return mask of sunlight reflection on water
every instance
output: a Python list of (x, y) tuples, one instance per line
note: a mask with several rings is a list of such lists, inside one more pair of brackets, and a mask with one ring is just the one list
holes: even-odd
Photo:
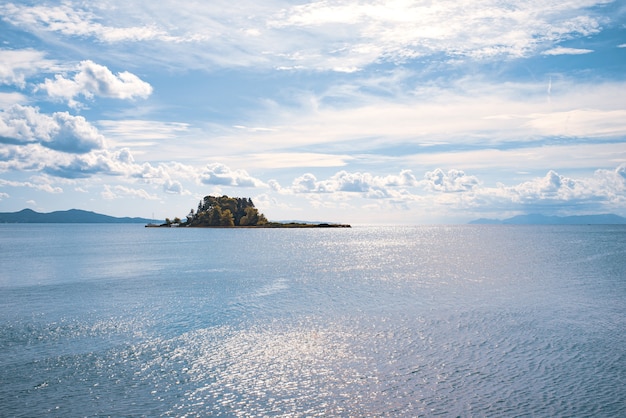
[[(0, 325), (0, 416), (138, 415), (143, 416), (388, 416), (555, 415), (620, 416), (625, 410), (621, 383), (626, 379), (625, 324), (626, 233), (611, 228), (371, 227), (337, 231), (228, 231), (224, 230), (164, 231), (130, 231), (121, 227), (92, 230), (76, 228), (66, 236), (19, 235), (23, 245), (0, 255), (4, 264)], [(68, 255), (59, 249), (49, 261), (56, 265), (40, 278), (31, 266), (14, 263), (32, 251), (42, 253), (58, 241), (78, 251)], [(96, 260), (88, 270), (62, 266), (90, 265), (84, 260)], [(125, 265), (109, 269), (104, 267), (112, 259)], [(122, 255), (124, 246), (134, 248), (132, 256)], [(42, 231), (62, 233), (63, 229), (42, 227)], [(115, 245), (117, 235), (123, 237), (125, 245)], [(69, 245), (78, 235), (83, 245)]]

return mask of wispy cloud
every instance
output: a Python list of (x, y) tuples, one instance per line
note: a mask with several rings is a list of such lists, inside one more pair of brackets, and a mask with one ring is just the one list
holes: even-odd
[[(601, 18), (593, 12), (593, 6), (604, 4), (607, 0), (521, 2), (502, 2), (498, 0), (429, 2), (404, 0), (390, 2), (318, 1), (295, 5), (286, 1), (240, 2), (237, 6), (221, 1), (209, 7), (199, 8), (193, 3), (164, 1), (140, 5), (118, 1), (110, 1), (103, 7), (66, 3), (60, 6), (28, 6), (10, 3), (1, 8), (5, 21), (75, 37), (90, 36), (107, 43), (148, 41), (176, 44), (176, 48), (193, 48), (194, 54), (176, 54), (186, 65), (190, 65), (189, 58), (219, 65), (270, 66), (276, 68), (331, 70), (350, 72), (378, 62), (399, 62), (417, 57), (444, 54), (450, 57), (480, 59), (523, 57), (575, 36), (592, 35), (600, 30)], [(158, 25), (148, 20), (147, 16), (157, 16)], [(124, 26), (123, 21), (144, 23)]]
[(330, 99), (327, 103), (323, 96), (314, 99), (316, 106), (277, 110), (274, 106), (259, 114), (258, 119), (265, 119), (272, 128), (250, 133), (233, 132), (219, 137), (212, 152), (226, 157), (232, 154), (241, 154), (247, 143), (253, 142), (257, 150), (268, 152), (291, 152), (318, 146), (333, 150), (335, 155), (356, 155), (389, 150), (389, 157), (394, 147), (402, 150), (404, 156), (407, 152), (424, 153), (435, 152), (447, 144), (449, 149), (460, 153), (459, 143), (466, 147), (509, 148), (519, 142), (525, 149), (529, 142), (541, 142), (557, 137), (579, 138), (585, 141), (596, 139), (619, 138), (626, 134), (625, 117), (621, 92), (626, 86), (623, 82), (600, 84), (586, 83), (563, 79), (553, 81), (549, 101), (544, 83), (492, 83), (468, 78), (462, 82), (442, 88), (432, 87), (426, 91), (409, 91), (392, 99), (363, 93), (348, 106), (337, 105)]
[(595, 51), (588, 49), (571, 48), (561, 47), (556, 47), (542, 52), (543, 55), (580, 55), (592, 53)]
[(247, 166), (256, 169), (276, 169), (299, 168), (324, 167), (341, 167), (346, 165), (355, 159), (355, 156), (346, 154), (314, 153), (308, 152), (273, 152), (269, 153), (243, 154), (236, 156), (226, 156), (222, 158), (225, 162), (232, 161), (233, 164), (238, 164), (244, 159)]
[(530, 114), (528, 122), (529, 126), (538, 130), (543, 136), (593, 137), (596, 138), (609, 137), (618, 137), (626, 135), (626, 125), (621, 121), (626, 120), (626, 110), (616, 110), (604, 111), (596, 109), (577, 109), (569, 111), (540, 114)]
[(29, 26), (37, 27), (43, 30), (60, 33), (67, 36), (90, 36), (106, 42), (141, 41), (158, 39), (175, 40), (167, 32), (152, 25), (133, 26), (125, 27), (109, 25), (104, 25), (98, 22), (98, 17), (88, 9), (82, 9), (69, 2), (58, 6), (51, 6), (43, 5), (31, 6), (9, 3), (0, 7), (5, 19), (14, 23)]
[[(17, 181), (9, 181), (0, 179), (0, 187), (14, 187), (16, 188), (21, 187), (25, 187), (34, 189), (48, 193), (54, 194), (58, 194), (63, 193), (63, 189), (60, 187), (55, 187), (50, 184), (45, 182)], [(10, 196), (8, 194), (4, 193), (5, 198)]]
[(26, 78), (42, 70), (53, 70), (58, 69), (58, 65), (53, 61), (45, 58), (46, 54), (43, 52), (31, 49), (13, 50), (4, 50), (0, 49), (0, 84), (14, 84), (21, 88), (26, 87)]
[[(295, 28), (321, 36), (324, 40), (336, 43), (343, 42), (347, 47), (338, 51), (348, 56), (361, 56), (366, 61), (390, 58), (399, 60), (440, 53), (444, 53), (450, 56), (466, 56), (474, 58), (507, 57), (517, 57), (529, 55), (541, 44), (558, 42), (574, 34), (592, 34), (598, 31), (599, 21), (586, 9), (599, 2), (549, 1), (540, 4), (483, 0), (478, 2), (460, 1), (439, 2), (434, 5), (429, 2), (415, 1), (400, 1), (380, 3), (371, 3), (336, 1), (314, 2), (291, 7), (272, 22), (272, 26)], [(341, 30), (346, 24), (351, 30)], [(320, 50), (324, 54), (331, 52)]]
[(100, 120), (97, 123), (103, 133), (109, 137), (115, 137), (122, 141), (126, 141), (133, 142), (147, 140), (168, 139), (175, 138), (179, 135), (188, 131), (190, 127), (189, 123), (160, 121), (154, 120), (129, 120)]

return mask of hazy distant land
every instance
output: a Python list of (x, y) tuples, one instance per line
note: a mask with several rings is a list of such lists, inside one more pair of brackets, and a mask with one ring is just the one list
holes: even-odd
[(581, 215), (561, 217), (557, 216), (549, 216), (538, 214), (529, 214), (525, 215), (520, 215), (502, 220), (498, 219), (490, 219), (482, 218), (470, 222), (470, 224), (493, 224), (528, 225), (534, 224), (537, 225), (573, 225), (596, 224), (626, 224), (626, 218), (613, 214)]
[(0, 223), (145, 223), (156, 222), (152, 219), (136, 217), (116, 217), (100, 214), (94, 212), (74, 209), (44, 213), (37, 212), (30, 209), (24, 209), (18, 212), (10, 212), (0, 213)]

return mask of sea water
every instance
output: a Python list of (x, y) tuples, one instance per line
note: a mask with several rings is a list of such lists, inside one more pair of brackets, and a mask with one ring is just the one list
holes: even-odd
[(0, 417), (59, 416), (425, 416), (626, 416), (626, 226), (356, 226), (350, 229), (223, 229), (145, 228), (141, 225), (0, 225)]

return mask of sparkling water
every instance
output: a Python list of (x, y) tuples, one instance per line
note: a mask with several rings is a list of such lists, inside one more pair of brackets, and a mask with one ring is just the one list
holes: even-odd
[(0, 416), (391, 416), (626, 416), (626, 226), (426, 226), (404, 227), (356, 226), (350, 229), (227, 229), (145, 228), (141, 225), (0, 225)]

